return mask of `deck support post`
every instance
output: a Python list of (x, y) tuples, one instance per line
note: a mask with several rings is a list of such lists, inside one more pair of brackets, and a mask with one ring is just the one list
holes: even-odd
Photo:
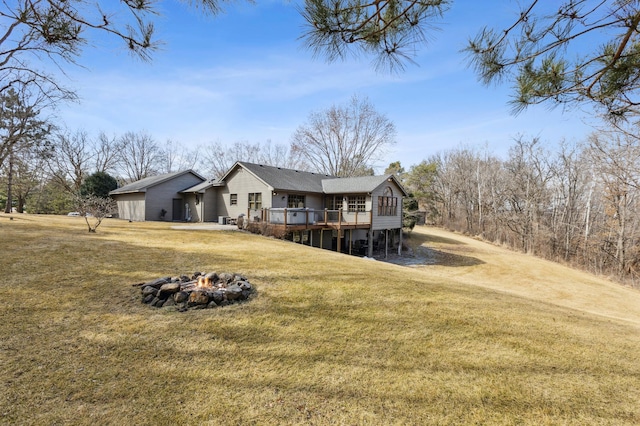
[(388, 243), (389, 233), (389, 229), (385, 230), (385, 259), (388, 258), (388, 250), (389, 246)]
[(342, 210), (339, 210), (338, 221), (338, 226), (337, 235), (338, 233), (337, 242), (337, 252), (341, 254), (342, 247), (341, 249), (342, 235), (342, 231), (341, 227), (342, 221)]

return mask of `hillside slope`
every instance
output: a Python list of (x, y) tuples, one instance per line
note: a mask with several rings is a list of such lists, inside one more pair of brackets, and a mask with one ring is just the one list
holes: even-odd
[(432, 227), (416, 227), (411, 237), (425, 248), (432, 251), (430, 255), (434, 258), (435, 264), (418, 267), (429, 275), (465, 284), (479, 286), (602, 316), (631, 323), (640, 327), (640, 291), (560, 264), (492, 245), (463, 235)]
[[(134, 223), (107, 219), (96, 234), (88, 234), (82, 218), (18, 215), (12, 220), (0, 213), (1, 271), (0, 348), (0, 423), (27, 425), (71, 424), (78, 425), (298, 425), (448, 425), (472, 424), (573, 425), (640, 425), (640, 334), (638, 326), (637, 292), (576, 271), (435, 229), (419, 228), (412, 239), (438, 264), (410, 267), (359, 258), (241, 232), (171, 229), (171, 223)], [(138, 282), (195, 271), (231, 271), (244, 274), (257, 287), (257, 296), (246, 303), (217, 308), (179, 312), (142, 305)]]

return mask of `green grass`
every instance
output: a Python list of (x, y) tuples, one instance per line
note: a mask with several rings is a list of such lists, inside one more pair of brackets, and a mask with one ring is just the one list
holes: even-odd
[[(79, 218), (18, 216), (12, 221), (0, 214), (2, 308), (0, 314), (0, 424), (125, 424), (148, 425), (177, 424), (452, 424), (640, 424), (640, 329), (636, 323), (465, 282), (464, 274), (488, 274), (493, 261), (452, 234), (424, 242), (459, 246), (462, 254), (482, 262), (465, 262), (463, 266), (410, 268), (371, 261), (243, 233), (171, 230), (168, 224), (107, 221), (91, 236)], [(181, 313), (154, 309), (140, 303), (137, 282), (196, 270), (244, 273), (258, 289), (257, 298), (247, 303), (222, 308)], [(579, 293), (581, 281), (572, 285)]]

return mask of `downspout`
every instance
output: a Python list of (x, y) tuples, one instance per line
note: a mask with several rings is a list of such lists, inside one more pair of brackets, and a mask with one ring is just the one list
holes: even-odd
[(400, 233), (399, 237), (398, 256), (402, 256), (401, 255), (403, 240), (403, 217), (404, 219), (403, 212), (403, 199), (404, 198), (400, 197), (400, 224), (399, 233)]

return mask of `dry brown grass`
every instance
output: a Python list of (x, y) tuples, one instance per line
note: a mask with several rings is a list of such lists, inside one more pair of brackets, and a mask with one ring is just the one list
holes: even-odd
[[(639, 293), (593, 277), (516, 254), (438, 230), (419, 229), (415, 236), (461, 264), (409, 268), (361, 259), (244, 233), (171, 230), (168, 224), (106, 221), (93, 236), (87, 233), (80, 218), (21, 216), (12, 221), (0, 214), (2, 308), (0, 318), (0, 424), (482, 424), (640, 424), (640, 362)], [(249, 303), (218, 309), (179, 313), (153, 309), (140, 303), (137, 291), (130, 284), (152, 278), (195, 270), (242, 271), (258, 286), (258, 296)]]

